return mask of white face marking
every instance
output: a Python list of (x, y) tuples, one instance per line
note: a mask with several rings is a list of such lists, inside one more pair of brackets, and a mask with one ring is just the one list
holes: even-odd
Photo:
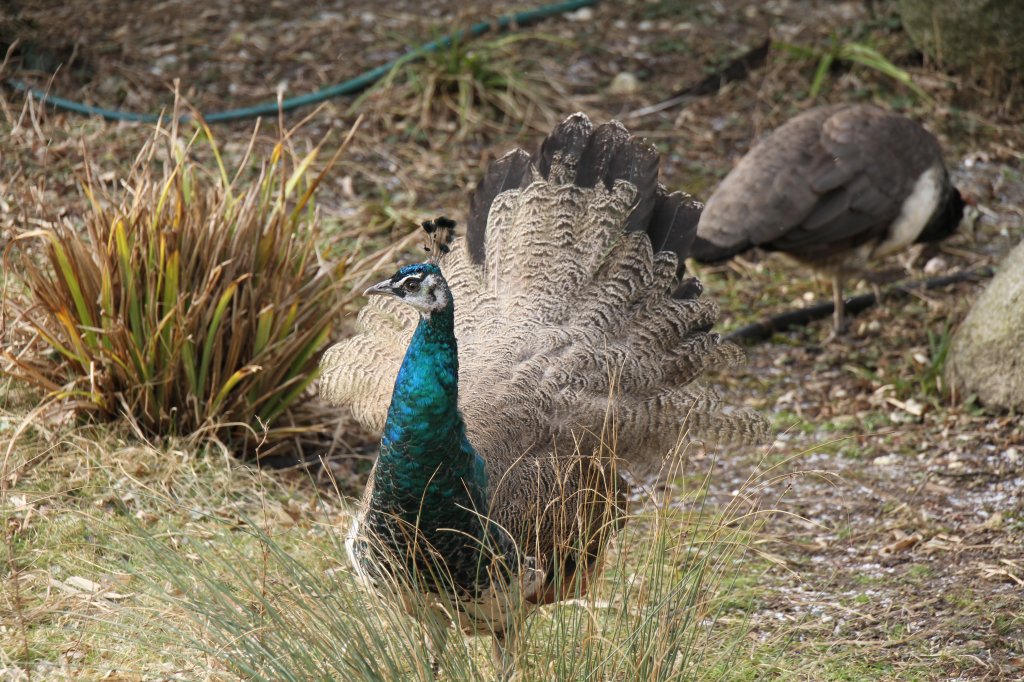
[(940, 200), (943, 181), (943, 169), (941, 163), (931, 167), (918, 178), (911, 192), (904, 201), (900, 214), (890, 227), (888, 238), (873, 249), (872, 256), (881, 257), (894, 253), (913, 243), (924, 229), (935, 211)]
[(435, 304), (436, 309), (443, 309), (449, 303), (446, 288), (442, 286), (435, 275), (428, 275), (424, 282), (426, 290), (430, 292)]
[(419, 275), (411, 275), (401, 280), (393, 286), (397, 289), (403, 288), (408, 280), (419, 281), (419, 288), (415, 291), (405, 290), (401, 300), (415, 308), (424, 318), (429, 319), (432, 312), (440, 310), (447, 306), (449, 301), (447, 291), (438, 277), (433, 274), (429, 274), (421, 279)]
[(406, 283), (411, 281), (422, 282), (421, 275), (416, 275), (410, 275), (403, 278), (393, 285), (391, 285), (395, 288), (400, 289), (404, 287)]

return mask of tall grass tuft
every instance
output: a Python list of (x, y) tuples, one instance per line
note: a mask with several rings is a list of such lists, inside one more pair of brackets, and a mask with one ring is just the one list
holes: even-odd
[(564, 97), (557, 89), (551, 74), (545, 73), (537, 58), (528, 55), (535, 54), (538, 45), (565, 41), (559, 38), (536, 33), (518, 33), (499, 37), (474, 41), (456, 38), (436, 51), (425, 53), (415, 52), (398, 61), (388, 75), (352, 106), (357, 110), (366, 110), (368, 104), (377, 113), (400, 122), (408, 133), (428, 137), (432, 134), (461, 140), (474, 135), (528, 125), (533, 120), (541, 127), (553, 123), (564, 104)]
[[(150, 587), (149, 594), (190, 619), (178, 621), (163, 634), (183, 655), (249, 680), (496, 680), (488, 637), (465, 637), (451, 630), (443, 655), (438, 656), (440, 678), (432, 670), (432, 651), (425, 641), (439, 638), (404, 610), (419, 614), (433, 605), (412, 592), (404, 592), (405, 607), (360, 588), (344, 555), (342, 535), (329, 501), (325, 501), (325, 523), (279, 531), (253, 520), (223, 519), (216, 534), (206, 522), (203, 535), (166, 537), (139, 529), (123, 542), (145, 568), (135, 575)], [(707, 499), (708, 479), (690, 476), (682, 490), (636, 502), (626, 525), (612, 540), (603, 570), (585, 593), (577, 584), (574, 598), (536, 612), (526, 621), (516, 658), (517, 680), (634, 680), (729, 679), (748, 627), (745, 618), (748, 595), (738, 588), (744, 577), (744, 554), (751, 550), (763, 520), (755, 502), (741, 491), (725, 509), (714, 509)], [(145, 626), (147, 640), (159, 647), (151, 620)]]
[[(303, 156), (293, 151), (284, 133), (252, 180), (244, 179), (257, 134), (233, 176), (229, 175), (212, 132), (200, 123), (189, 140), (183, 139), (177, 125), (154, 132), (118, 192), (110, 189), (88, 172), (82, 185), (89, 202), (82, 230), (61, 219), (47, 229), (24, 230), (11, 243), (23, 296), (7, 303), (14, 312), (4, 327), (1, 371), (43, 388), (81, 413), (110, 418), (127, 414), (147, 436), (201, 433), (216, 437), (240, 454), (284, 454), (327, 429), (324, 412), (307, 389), (317, 375), (318, 354), (331, 336), (331, 326), (345, 302), (345, 264), (326, 264), (315, 250), (317, 218), (313, 193), (345, 144), (318, 175), (312, 171), (323, 144)], [(214, 159), (206, 166), (195, 159), (201, 153)]]

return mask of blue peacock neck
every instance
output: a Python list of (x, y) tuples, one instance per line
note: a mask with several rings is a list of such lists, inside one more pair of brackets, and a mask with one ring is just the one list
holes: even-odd
[[(487, 477), (483, 461), (468, 441), (464, 422), (458, 408), (458, 351), (454, 328), (454, 303), (442, 278), (433, 300), (445, 300), (444, 306), (421, 316), (397, 376), (387, 417), (367, 509), (361, 521), (364, 533), (377, 539), (373, 546), (364, 541), (354, 546), (356, 558), (372, 571), (374, 565), (393, 566), (397, 558), (407, 575), (436, 575), (437, 559), (444, 563), (446, 579), (433, 587), (444, 592), (452, 587), (462, 593), (479, 595), (499, 573), (505, 579), (517, 568), (520, 557), (514, 543), (502, 529), (488, 519)], [(393, 290), (424, 268), (408, 265), (380, 288)], [(493, 551), (503, 560), (492, 566)]]
[(397, 516), (407, 523), (414, 523), (425, 529), (436, 524), (460, 528), (479, 538), (480, 516), (487, 513), (486, 475), (483, 462), (466, 439), (464, 422), (458, 408), (458, 351), (454, 328), (454, 305), (449, 295), (446, 307), (420, 319), (397, 376), (385, 425), (375, 474), (371, 508)]

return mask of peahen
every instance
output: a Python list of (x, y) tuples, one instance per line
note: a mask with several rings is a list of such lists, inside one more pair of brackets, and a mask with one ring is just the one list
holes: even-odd
[(937, 241), (953, 234), (962, 219), (965, 203), (959, 191), (951, 184), (936, 137), (912, 119), (865, 104), (842, 104), (814, 108), (793, 118), (757, 144), (726, 177), (708, 201), (700, 219), (692, 254), (699, 262), (721, 261), (754, 247), (781, 252), (828, 275), (832, 279), (834, 307), (833, 335), (840, 333), (845, 325), (842, 283), (847, 276), (865, 268), (869, 261), (900, 251), (914, 243)]
[(430, 262), (408, 265), (366, 291), (371, 298), (358, 317), (361, 332), (331, 348), (324, 356), (321, 394), (335, 404), (347, 405), (360, 422), (383, 433), (379, 455), (348, 538), (348, 550), (359, 577), (379, 588), (397, 578), (438, 599), (434, 611), (412, 610), (443, 632), (454, 619), (467, 634), (493, 634), (495, 660), (505, 665), (520, 617), (534, 608), (583, 591), (599, 566), (607, 538), (621, 522), (626, 487), (615, 466), (657, 467), (684, 434), (717, 441), (757, 441), (766, 434), (766, 421), (752, 409), (724, 405), (719, 395), (700, 381), (707, 372), (732, 366), (743, 358), (740, 350), (711, 331), (719, 311), (695, 279), (683, 277), (683, 260), (693, 239), (700, 207), (683, 193), (669, 193), (657, 183), (659, 154), (615, 121), (595, 128), (584, 114), (574, 114), (552, 130), (535, 157), (516, 149), (492, 164), (472, 199), (466, 237), (447, 244), (454, 223), (444, 218), (423, 225), (434, 237)]

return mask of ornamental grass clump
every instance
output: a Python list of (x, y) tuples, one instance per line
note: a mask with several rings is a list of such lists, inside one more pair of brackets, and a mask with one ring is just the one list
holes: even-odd
[[(156, 131), (117, 192), (86, 171), (83, 187), (89, 206), (80, 229), (65, 220), (17, 235), (10, 248), (17, 281), (5, 293), (6, 319), (3, 332), (2, 371), (44, 388), (54, 400), (80, 413), (109, 418), (128, 416), (147, 437), (197, 434), (215, 437), (239, 455), (296, 454), (328, 432), (327, 413), (308, 390), (318, 373), (318, 357), (346, 300), (345, 264), (325, 264), (316, 250), (317, 213), (313, 198), (318, 184), (345, 147), (344, 143), (319, 175), (312, 171), (321, 146), (302, 156), (294, 151), (285, 132), (252, 178), (251, 144), (235, 175), (230, 177), (210, 130), (200, 124), (190, 140), (183, 140), (176, 126)], [(207, 166), (195, 159), (203, 153), (214, 160)]]

